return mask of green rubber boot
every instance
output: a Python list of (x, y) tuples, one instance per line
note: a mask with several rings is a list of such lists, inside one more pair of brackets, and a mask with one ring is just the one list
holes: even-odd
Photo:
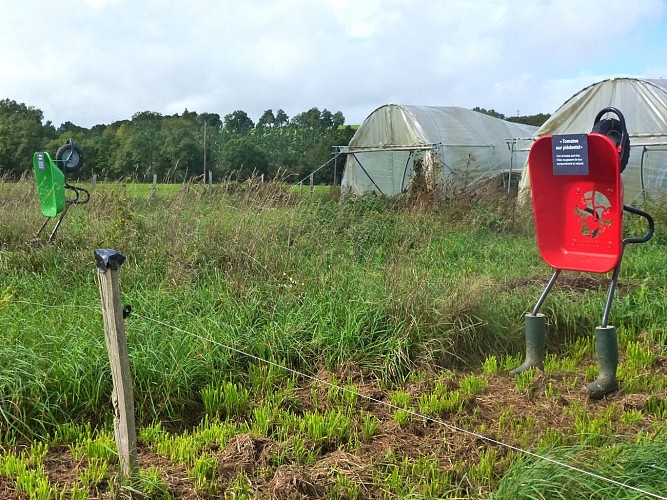
[(526, 358), (523, 364), (509, 372), (510, 376), (514, 376), (532, 367), (536, 367), (543, 371), (544, 365), (546, 334), (546, 320), (543, 314), (539, 313), (536, 315), (529, 314), (525, 315)]
[(594, 399), (599, 399), (608, 394), (618, 390), (619, 386), (616, 376), (616, 372), (618, 363), (618, 349), (616, 328), (612, 326), (606, 327), (596, 327), (595, 336), (596, 352), (600, 369), (598, 378), (595, 381), (588, 385), (586, 389), (590, 397)]

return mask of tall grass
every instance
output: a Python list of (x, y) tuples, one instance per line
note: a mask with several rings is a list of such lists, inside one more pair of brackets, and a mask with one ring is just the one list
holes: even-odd
[[(203, 387), (246, 377), (254, 361), (229, 347), (312, 374), (322, 367), (334, 370), (350, 363), (384, 380), (404, 380), (413, 370), (476, 366), (491, 353), (500, 357), (523, 349), (523, 314), (531, 308), (551, 271), (540, 260), (530, 231), (512, 222), (514, 214), (502, 197), (437, 205), (405, 206), (373, 196), (334, 202), (325, 193), (301, 194), (276, 183), (251, 182), (241, 187), (185, 184), (157, 195), (121, 184), (100, 185), (88, 205), (72, 207), (52, 246), (30, 244), (41, 221), (31, 183), (3, 184), (6, 202), (0, 206), (0, 282), (13, 299), (0, 305), (0, 358), (5, 368), (0, 373), (6, 390), (0, 408), (0, 430), (16, 437), (43, 433), (61, 421), (101, 422), (109, 418), (103, 403), (108, 400), (110, 389), (92, 250), (111, 247), (128, 256), (120, 274), (123, 299), (136, 312), (126, 320), (138, 415), (143, 423), (157, 419), (179, 423), (195, 421), (207, 411), (200, 392)], [(657, 258), (649, 248), (628, 250), (623, 269), (624, 282), (611, 316), (636, 331), (638, 313), (648, 334), (659, 337), (667, 312), (656, 292), (662, 289), (665, 270), (655, 270), (649, 259)], [(582, 291), (565, 288), (556, 289), (545, 305), (550, 317), (550, 335), (556, 342), (591, 333), (603, 307), (604, 289)], [(641, 301), (630, 290), (640, 277), (646, 290)]]
[[(469, 446), (470, 456), (450, 457), (444, 449), (457, 442), (449, 436), (437, 448), (403, 453), (400, 436), (434, 431), (414, 411), (523, 446), (538, 446), (556, 459), (584, 469), (593, 462), (601, 473), (648, 491), (664, 491), (655, 433), (664, 423), (666, 378), (651, 373), (665, 356), (667, 310), (662, 299), (667, 270), (661, 238), (627, 250), (611, 320), (619, 329), (621, 386), (630, 397), (625, 404), (588, 405), (569, 393), (595, 374), (592, 333), (602, 314), (608, 278), (564, 273), (543, 307), (548, 319), (549, 351), (544, 374), (531, 369), (508, 385), (503, 373), (518, 364), (523, 351), (523, 315), (533, 307), (550, 274), (537, 253), (529, 216), (520, 213), (502, 192), (486, 197), (461, 190), (447, 199), (410, 193), (409, 200), (388, 201), (374, 196), (340, 200), (338, 191), (301, 192), (277, 183), (251, 181), (245, 184), (159, 186), (156, 194), (147, 186), (99, 184), (90, 204), (72, 208), (53, 246), (32, 241), (41, 221), (31, 182), (0, 185), (0, 341), (0, 475), (13, 481), (16, 492), (41, 498), (101, 496), (109, 492), (114, 460), (109, 405), (111, 388), (93, 256), (95, 248), (114, 248), (128, 257), (120, 272), (122, 301), (135, 311), (125, 320), (141, 442), (157, 454), (183, 466), (198, 495), (251, 497), (267, 474), (308, 469), (312, 479), (326, 477), (326, 494), (333, 498), (357, 498), (365, 495), (488, 498), (494, 491), (494, 498), (632, 498), (632, 493), (546, 462), (523, 459), (496, 447)], [(73, 484), (53, 484), (43, 469), (48, 447), (67, 446), (73, 460), (87, 463)], [(378, 411), (355, 393), (309, 381), (307, 388), (291, 368), (361, 393), (368, 381), (398, 408)], [(153, 498), (169, 498), (169, 475), (152, 466), (141, 473), (142, 491)], [(555, 404), (571, 427), (544, 428), (539, 408)], [(253, 464), (260, 449), (266, 452), (258, 469), (230, 469), (227, 445)], [(359, 458), (390, 437), (397, 437), (373, 464), (358, 464)], [(288, 481), (291, 486), (308, 497), (317, 492), (307, 478)], [(510, 404), (501, 411), (491, 405), (501, 385)], [(21, 447), (37, 436), (45, 441)], [(628, 435), (613, 436), (620, 425)]]
[(526, 459), (516, 462), (501, 480), (497, 491), (492, 498), (499, 499), (571, 498), (604, 499), (642, 499), (647, 497), (644, 493), (630, 488), (634, 488), (658, 495), (664, 494), (667, 488), (667, 471), (664, 465), (665, 442), (657, 441), (652, 443), (632, 444), (625, 443), (605, 448), (586, 447), (580, 445), (572, 447), (558, 447), (548, 457), (575, 468), (586, 470), (595, 463), (595, 474), (608, 478), (613, 478), (617, 483), (602, 480), (550, 462)]

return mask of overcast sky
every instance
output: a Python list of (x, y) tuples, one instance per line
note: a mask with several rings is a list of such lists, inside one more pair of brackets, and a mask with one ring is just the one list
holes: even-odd
[(9, 98), (43, 110), (45, 119), (57, 126), (66, 121), (85, 127), (129, 118), (139, 110), (170, 114), (188, 111), (219, 113), (220, 117), (242, 109), (256, 122), (264, 110), (282, 108), (290, 117), (313, 107), (343, 112), (347, 124), (359, 124), (377, 107), (387, 103), (492, 108), (507, 115), (551, 113), (581, 88), (602, 79), (619, 76), (667, 78), (667, 0), (179, 0), (4, 0), (0, 5), (0, 99)]

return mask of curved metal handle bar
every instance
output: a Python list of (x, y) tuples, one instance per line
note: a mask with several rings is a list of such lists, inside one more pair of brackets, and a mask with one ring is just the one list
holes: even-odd
[(77, 187), (77, 191), (80, 191), (84, 193), (85, 195), (85, 199), (77, 201), (76, 203), (79, 204), (84, 204), (88, 203), (90, 199), (90, 195), (89, 191), (83, 188)]
[[(65, 188), (71, 190), (75, 192), (75, 198), (71, 200), (67, 200), (67, 204), (84, 204), (89, 202), (90, 198), (90, 193), (86, 189), (79, 187), (74, 186), (67, 183), (65, 183)], [(85, 195), (85, 199), (79, 201), (80, 194), (82, 191)]]
[(638, 215), (643, 217), (647, 220), (648, 224), (648, 229), (646, 234), (642, 237), (635, 237), (627, 238), (623, 239), (622, 244), (624, 246), (630, 243), (644, 243), (650, 240), (654, 233), (654, 220), (651, 215), (644, 211), (627, 205), (623, 205), (623, 210), (633, 214)]
[(614, 269), (602, 318), (601, 326), (607, 328), (612, 302), (617, 285), (620, 271), (621, 263), (625, 247), (628, 243), (643, 243), (648, 241), (653, 236), (654, 230), (654, 221), (651, 215), (644, 211), (624, 204), (623, 209), (628, 212), (646, 218), (649, 226), (646, 234), (642, 237), (627, 238), (623, 239), (618, 263)]

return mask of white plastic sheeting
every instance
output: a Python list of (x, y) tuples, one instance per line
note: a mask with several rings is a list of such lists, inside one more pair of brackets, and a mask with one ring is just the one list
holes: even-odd
[[(659, 195), (667, 191), (667, 80), (646, 80), (631, 78), (615, 78), (602, 81), (585, 88), (566, 101), (539, 129), (536, 136), (587, 133), (591, 131), (596, 115), (605, 107), (616, 107), (624, 116), (631, 143), (629, 162), (622, 175), (625, 192), (625, 202), (630, 203), (645, 194), (649, 196)], [(530, 182), (527, 163), (520, 182), (520, 199), (528, 199)], [(606, 117), (616, 118), (616, 114), (610, 113)]]
[(342, 183), (342, 191), (360, 194), (373, 191), (390, 197), (400, 193), (409, 187), (415, 175), (415, 160), (419, 159), (428, 181), (443, 186), (459, 184), (469, 184), (502, 171), (513, 169), (520, 171), (525, 163), (530, 140), (516, 141), (529, 138), (537, 131), (536, 127), (509, 122), (460, 107), (431, 107), (388, 104), (377, 109), (367, 117), (350, 141)]

